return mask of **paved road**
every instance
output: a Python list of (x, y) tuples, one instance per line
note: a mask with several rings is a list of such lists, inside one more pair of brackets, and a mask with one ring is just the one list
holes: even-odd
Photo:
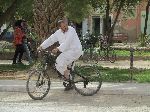
[[(130, 68), (130, 61), (128, 60), (121, 60), (119, 61), (114, 62), (116, 63), (111, 63), (108, 61), (99, 61), (99, 63), (98, 64), (104, 67), (115, 68)], [(136, 60), (138, 61), (134, 61), (133, 66), (136, 68), (145, 68), (150, 69), (150, 61), (148, 60), (143, 60), (145, 61), (141, 60)], [(12, 62), (12, 60), (0, 60), (0, 64), (11, 64)], [(28, 62), (27, 61), (23, 61), (24, 64), (28, 64)], [(87, 63), (83, 63), (86, 64), (91, 63), (89, 62)], [(80, 64), (83, 62), (79, 62)]]
[[(118, 95), (118, 94), (121, 95), (119, 94), (126, 95), (149, 95), (150, 97), (150, 84), (146, 83), (148, 84), (131, 83), (108, 83), (104, 82), (102, 85), (102, 86), (99, 92), (101, 94), (111, 94), (109, 95), (113, 94)], [(26, 92), (26, 81), (24, 80), (0, 80), (0, 92)], [(54, 90), (62, 90), (63, 92), (64, 86), (63, 88), (62, 82), (58, 81), (53, 81), (52, 79), (51, 84), (51, 90), (50, 92)]]
[(58, 90), (54, 90), (44, 99), (40, 101), (35, 101), (31, 99), (30, 98), (26, 93), (19, 93), (15, 92), (11, 93), (4, 92), (0, 92), (0, 112), (150, 112), (150, 96), (132, 95), (104, 95), (98, 94), (94, 96), (88, 97), (84, 97), (78, 94), (77, 95), (75, 91), (64, 92), (66, 91)]
[[(102, 67), (117, 68), (126, 69), (130, 68), (130, 61), (128, 60), (121, 60), (119, 61), (114, 62), (116, 63), (112, 63), (108, 61), (99, 61), (98, 64), (99, 65), (103, 66)], [(150, 69), (150, 61), (148, 60), (143, 60), (145, 61), (141, 60), (138, 60), (133, 62), (133, 67), (138, 68), (143, 68)], [(82, 63), (85, 64), (89, 64), (87, 63)]]

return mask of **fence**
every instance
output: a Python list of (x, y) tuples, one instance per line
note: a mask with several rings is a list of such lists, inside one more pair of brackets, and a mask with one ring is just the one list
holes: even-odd
[(123, 47), (118, 46), (120, 47), (116, 46), (110, 46), (116, 50), (126, 50), (130, 52), (130, 59), (129, 57), (130, 63), (130, 69), (131, 73), (130, 71), (131, 75), (131, 82), (133, 79), (133, 70), (135, 69), (134, 64), (134, 52), (137, 51), (150, 51), (150, 48), (148, 47), (125, 47), (121, 46)]

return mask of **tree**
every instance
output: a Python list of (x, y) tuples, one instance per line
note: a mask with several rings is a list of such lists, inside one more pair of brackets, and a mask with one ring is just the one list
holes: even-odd
[(56, 28), (56, 20), (57, 22), (58, 18), (60, 18), (64, 16), (63, 4), (63, 0), (34, 0), (34, 5), (33, 9), (34, 15), (34, 27), (35, 31), (38, 36), (38, 37), (42, 38), (46, 38), (49, 35), (55, 30), (56, 30), (57, 26)]
[(147, 34), (147, 25), (149, 13), (150, 0), (147, 1), (146, 12), (145, 24), (144, 29), (144, 36), (148, 35)]
[[(91, 4), (93, 7), (94, 8), (100, 8), (104, 14), (105, 11), (105, 18), (106, 22), (105, 23), (105, 27), (104, 34), (108, 36), (109, 38), (108, 37), (108, 41), (111, 45), (112, 41), (113, 31), (119, 16), (122, 11), (122, 13), (126, 13), (128, 14), (134, 6), (135, 8), (137, 4), (141, 2), (141, 0), (91, 0)], [(113, 18), (115, 18), (112, 25), (110, 25), (109, 16), (111, 13), (115, 12), (116, 12), (116, 16)]]
[(54, 0), (34, 0), (34, 23), (35, 21), (34, 27), (36, 32), (40, 38), (45, 38), (52, 33), (57, 29), (57, 23), (58, 19), (59, 19), (66, 16), (67, 17), (72, 20), (77, 22), (81, 22), (86, 15), (88, 15), (88, 13), (90, 9), (90, 7), (88, 3), (88, 0)]
[(86, 17), (91, 13), (92, 13), (92, 7), (89, 2), (89, 0), (68, 0), (70, 1), (66, 0), (65, 0), (64, 5), (65, 9), (64, 7), (65, 11), (65, 15), (71, 20), (78, 23), (82, 22), (82, 20)]
[(21, 0), (0, 0), (0, 27), (4, 24), (8, 23), (7, 24), (7, 27), (5, 31), (4, 29), (0, 36), (1, 37), (3, 37), (9, 28), (14, 24), (16, 18), (17, 19), (23, 19), (27, 20), (30, 24), (33, 23), (33, 13), (32, 9), (33, 10), (32, 6), (33, 0), (25, 0), (27, 1)]
[[(90, 14), (92, 9), (98, 9), (98, 8), (104, 13), (105, 11), (106, 25), (106, 29), (104, 33), (109, 36), (109, 41), (111, 42), (112, 35), (114, 28), (119, 16), (120, 12), (128, 12), (131, 7), (135, 7), (141, 0), (25, 0), (27, 1), (21, 0), (7, 0), (3, 1), (0, 1), (1, 5), (0, 6), (0, 12), (2, 12), (0, 18), (0, 20), (4, 21), (0, 21), (0, 25), (10, 20), (15, 16), (17, 18), (24, 18), (28, 21), (32, 21), (30, 22), (33, 23), (35, 31), (38, 35), (38, 37), (45, 38), (57, 29), (56, 25), (56, 21), (60, 18), (66, 16), (70, 18), (72, 20), (78, 22), (82, 21), (86, 16)], [(110, 13), (111, 13), (116, 11), (116, 15), (112, 26), (110, 26), (109, 17)], [(11, 17), (9, 17), (3, 15), (8, 15), (7, 14)], [(3, 6), (8, 6), (6, 7)]]
[(38, 37), (45, 38), (57, 29), (56, 25), (56, 21), (58, 21), (58, 19), (63, 17), (66, 16), (70, 18), (70, 20), (72, 20), (79, 23), (80, 22), (81, 22), (83, 18), (89, 14), (91, 6), (90, 8), (90, 5), (88, 3), (89, 0), (68, 0), (26, 0), (27, 1), (21, 0), (0, 0), (0, 28), (4, 23), (8, 23), (11, 21), (15, 19), (23, 19), (27, 20), (30, 24), (33, 24), (35, 31), (38, 36)]
[(33, 17), (32, 6), (33, 0), (25, 0), (27, 1), (21, 0), (0, 0), (0, 27), (4, 24), (8, 22), (9, 24), (9, 22), (14, 20), (14, 18), (18, 19), (22, 18), (28, 21), (32, 21), (33, 23), (32, 15)]
[(1, 1), (0, 2), (1, 5), (0, 10), (0, 27), (6, 22), (10, 21), (13, 17), (13, 16), (15, 13), (17, 5), (16, 5), (18, 1), (19, 0), (11, 0), (13, 1), (7, 0), (7, 2)]

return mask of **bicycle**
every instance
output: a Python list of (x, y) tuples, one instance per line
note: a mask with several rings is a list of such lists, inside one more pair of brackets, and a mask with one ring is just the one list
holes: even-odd
[(98, 37), (97, 39), (94, 35), (90, 34), (92, 35), (88, 35), (88, 38), (87, 36), (83, 36), (84, 40), (83, 38), (81, 41), (83, 47), (84, 55), (82, 57), (83, 62), (94, 61), (98, 62), (97, 57), (98, 55), (96, 53), (96, 48), (95, 50), (97, 41)]
[(62, 79), (63, 79), (63, 84), (66, 88), (70, 89), (74, 88), (78, 93), (84, 96), (91, 96), (95, 94), (100, 90), (102, 83), (102, 78), (100, 73), (98, 67), (94, 65), (92, 66), (81, 66), (77, 67), (76, 65), (74, 68), (74, 61), (68, 69), (70, 70), (70, 76), (69, 80), (64, 80), (64, 76), (62, 75), (56, 70), (55, 65), (56, 56), (54, 56), (51, 52), (47, 51), (42, 51), (44, 52), (42, 56), (42, 58), (38, 65), (39, 67), (38, 67), (30, 72), (27, 80), (26, 87), (27, 92), (30, 97), (35, 100), (42, 100), (48, 93), (50, 89), (51, 82), (50, 80), (50, 76), (47, 72), (49, 66), (51, 70), (52, 69), (56, 72), (57, 72), (59, 78)]
[(107, 39), (108, 41), (108, 36), (105, 36), (101, 34), (97, 37), (99, 38), (99, 43), (98, 41), (99, 44), (98, 53), (100, 57), (101, 58), (103, 58), (100, 60), (108, 60), (112, 63), (114, 63), (116, 60), (116, 56), (115, 51), (111, 46), (110, 48), (110, 44), (109, 46)]

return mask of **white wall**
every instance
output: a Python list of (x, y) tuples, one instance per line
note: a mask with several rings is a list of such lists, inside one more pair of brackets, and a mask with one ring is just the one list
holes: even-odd
[(84, 21), (82, 23), (82, 35), (83, 35), (87, 32), (88, 28), (88, 19), (84, 19)]

